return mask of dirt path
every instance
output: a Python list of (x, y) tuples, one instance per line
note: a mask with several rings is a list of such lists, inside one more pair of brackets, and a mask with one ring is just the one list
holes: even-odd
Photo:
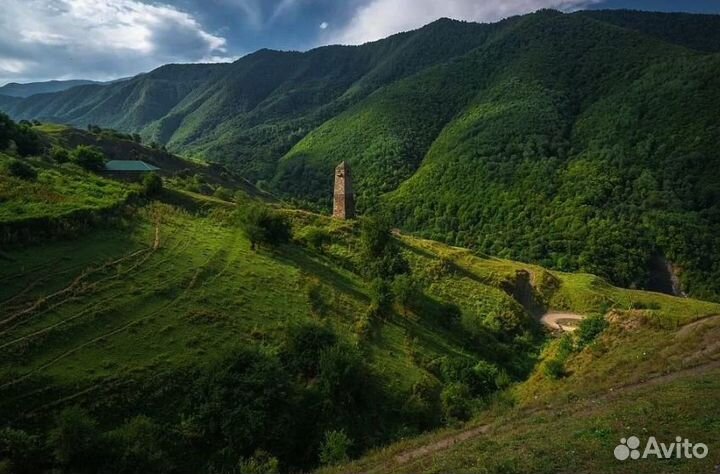
[(549, 312), (542, 316), (540, 322), (552, 329), (571, 332), (576, 330), (577, 326), (568, 323), (581, 321), (585, 316), (573, 313), (555, 312)]
[[(424, 457), (452, 448), (456, 444), (476, 438), (489, 432), (491, 424), (483, 424), (440, 439), (426, 445), (415, 448), (409, 448), (392, 456), (391, 461), (376, 465), (360, 474), (369, 474), (380, 472), (383, 468), (398, 467)], [(713, 360), (703, 364), (671, 373), (650, 378), (646, 380), (612, 388), (595, 398), (594, 401), (605, 400), (613, 398), (624, 392), (630, 391), (641, 387), (654, 386), (670, 382), (683, 377), (702, 375), (714, 369), (720, 369), (720, 360)], [(546, 408), (529, 408), (525, 414), (529, 415), (547, 410)]]

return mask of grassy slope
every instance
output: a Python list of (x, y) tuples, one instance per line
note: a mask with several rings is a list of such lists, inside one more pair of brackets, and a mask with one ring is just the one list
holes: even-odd
[[(720, 442), (717, 429), (720, 417), (716, 402), (720, 396), (720, 368), (717, 338), (720, 333), (720, 318), (716, 316), (690, 323), (677, 330), (663, 329), (637, 312), (616, 312), (610, 317), (611, 326), (596, 342), (571, 358), (567, 366), (569, 377), (552, 381), (539, 369), (525, 382), (503, 393), (488, 409), (462, 430), (447, 430), (392, 446), (341, 468), (321, 470), (325, 473), (343, 472), (388, 473), (569, 473), (574, 472), (651, 473), (655, 472), (680, 473), (711, 472), (718, 460), (713, 448)], [(673, 442), (677, 435), (710, 446), (710, 455), (704, 460), (663, 461), (655, 459), (621, 463), (614, 459), (613, 450), (621, 438), (638, 435), (643, 443), (650, 436), (655, 436), (659, 442)], [(546, 349), (546, 357), (557, 353), (560, 340), (556, 340)], [(469, 432), (471, 438), (454, 444), (446, 441)]]
[[(58, 218), (79, 210), (84, 211), (99, 211), (114, 208), (126, 200), (131, 193), (139, 191), (137, 186), (127, 185), (101, 178), (70, 165), (60, 167), (48, 164), (38, 160), (31, 161), (38, 171), (37, 181), (31, 182), (7, 176), (0, 177), (0, 223), (21, 221), (42, 217)], [(0, 168), (12, 158), (0, 153)]]
[[(3, 363), (0, 367), (1, 412), (45, 415), (63, 405), (85, 401), (99, 407), (117, 397), (118, 384), (200, 365), (246, 341), (274, 344), (289, 324), (317, 318), (331, 323), (345, 339), (354, 340), (352, 328), (358, 315), (365, 313), (369, 298), (366, 283), (350, 270), (359, 259), (351, 227), (312, 214), (291, 212), (298, 229), (310, 224), (329, 228), (334, 242), (323, 256), (292, 244), (272, 253), (250, 251), (246, 238), (233, 226), (225, 224), (228, 212), (224, 204), (202, 218), (163, 204), (156, 204), (143, 209), (122, 227), (94, 232), (76, 241), (55, 243), (7, 253), (2, 272), (0, 342)], [(658, 308), (650, 312), (663, 321), (670, 313), (687, 321), (720, 311), (716, 305), (612, 288), (588, 276), (554, 275), (537, 267), (475, 256), (469, 251), (409, 237), (401, 237), (415, 274), (428, 282), (426, 311), (394, 316), (382, 324), (371, 339), (368, 354), (374, 371), (397, 393), (409, 393), (416, 382), (432, 376), (418, 363), (450, 354), (492, 358), (498, 354), (484, 354), (482, 346), (469, 350), (463, 333), (444, 321), (443, 305), (458, 304), (464, 327), (494, 312), (524, 314), (521, 305), (507, 293), (517, 282), (517, 271), (523, 269), (532, 273), (537, 298), (560, 301), (566, 309), (583, 311), (617, 303), (619, 308), (639, 300)], [(327, 306), (320, 312), (312, 307), (309, 288), (318, 288)]]
[[(244, 340), (273, 339), (290, 323), (313, 318), (306, 291), (309, 285), (319, 285), (331, 293), (331, 322), (348, 338), (356, 316), (363, 313), (368, 303), (367, 290), (357, 276), (322, 258), (291, 246), (276, 255), (250, 252), (248, 242), (237, 229), (221, 225), (209, 218), (197, 218), (159, 205), (127, 228), (97, 232), (76, 241), (53, 243), (21, 251), (9, 252), (2, 273), (2, 320), (3, 384), (28, 376), (25, 383), (58, 386), (67, 397), (77, 390), (77, 385), (92, 386), (106, 377), (171, 365), (196, 364)], [(422, 375), (422, 370), (412, 362), (405, 348), (405, 326), (414, 326), (423, 352), (431, 358), (450, 353), (467, 353), (452, 337), (427, 321), (411, 322), (396, 321), (383, 327), (372, 346), (377, 370), (405, 391)], [(27, 315), (23, 309), (69, 285), (70, 292), (45, 301)], [(33, 395), (20, 389), (11, 397), (5, 397), (5, 409)], [(154, 235), (153, 221), (160, 214), (160, 249), (152, 250)], [(88, 269), (102, 267), (106, 262), (127, 258), (82, 278), (82, 284), (71, 284)]]

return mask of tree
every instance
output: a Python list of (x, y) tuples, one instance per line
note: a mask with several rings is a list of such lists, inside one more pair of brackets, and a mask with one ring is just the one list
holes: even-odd
[(307, 378), (313, 378), (318, 374), (320, 359), (323, 352), (336, 344), (337, 340), (337, 336), (331, 328), (313, 323), (304, 324), (291, 326), (287, 333), (283, 351), (283, 358), (287, 367), (297, 373), (300, 373)]
[(162, 178), (158, 174), (154, 173), (148, 173), (143, 179), (143, 191), (146, 196), (155, 196), (161, 193), (163, 189), (163, 183)]
[(290, 224), (285, 216), (263, 204), (257, 203), (248, 203), (240, 210), (240, 219), (241, 225), (246, 235), (250, 241), (252, 250), (256, 250), (257, 246), (261, 244), (276, 245), (289, 241), (291, 236)]
[(0, 150), (3, 150), (14, 145), (20, 155), (25, 156), (39, 154), (41, 150), (41, 145), (39, 136), (33, 128), (31, 123), (26, 121), (18, 124), (11, 120), (6, 114), (0, 113)]
[(39, 438), (28, 434), (26, 431), (9, 428), (2, 428), (0, 431), (0, 460), (0, 472), (10, 472), (20, 474), (31, 474), (44, 471), (43, 465), (47, 456), (42, 450)]
[(361, 241), (365, 272), (370, 277), (376, 277), (388, 280), (394, 276), (408, 271), (408, 265), (392, 236), (391, 229), (388, 220), (384, 217), (365, 217), (361, 224)]
[(71, 161), (77, 164), (83, 168), (90, 171), (99, 171), (104, 168), (105, 158), (102, 151), (95, 147), (83, 145), (79, 145), (70, 153)]
[(95, 420), (82, 408), (75, 406), (64, 409), (58, 416), (55, 428), (50, 432), (48, 442), (58, 463), (65, 466), (78, 469), (82, 466), (83, 470), (91, 472), (93, 463), (98, 452), (100, 434), (97, 428)]
[(65, 163), (69, 161), (70, 157), (68, 150), (64, 148), (56, 146), (53, 146), (50, 152), (50, 156), (55, 162), (60, 164)]
[(37, 177), (37, 172), (32, 166), (25, 162), (17, 159), (12, 159), (7, 165), (7, 170), (8, 174), (14, 177), (25, 180), (30, 181), (34, 181)]
[(160, 445), (161, 431), (159, 426), (146, 416), (137, 416), (115, 430), (110, 432), (107, 437), (113, 453), (113, 471), (120, 473), (141, 473), (164, 472), (168, 462), (168, 457)]

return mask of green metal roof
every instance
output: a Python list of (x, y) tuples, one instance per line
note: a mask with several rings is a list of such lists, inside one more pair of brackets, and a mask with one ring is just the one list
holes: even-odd
[(155, 171), (161, 169), (143, 161), (135, 160), (112, 160), (107, 162), (105, 166), (107, 171), (117, 171), (138, 172), (142, 172)]

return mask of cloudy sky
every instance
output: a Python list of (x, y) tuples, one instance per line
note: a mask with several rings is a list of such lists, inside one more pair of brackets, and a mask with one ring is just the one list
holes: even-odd
[(567, 11), (586, 8), (630, 8), (650, 10), (720, 13), (720, 0), (156, 0), (2, 0), (0, 19), (0, 83), (75, 78), (105, 80), (133, 75), (170, 62), (208, 62), (229, 61), (261, 48), (304, 50), (330, 43), (357, 44), (381, 38), (397, 32), (419, 27), (441, 17), (478, 21), (490, 21), (543, 8), (554, 8)]

